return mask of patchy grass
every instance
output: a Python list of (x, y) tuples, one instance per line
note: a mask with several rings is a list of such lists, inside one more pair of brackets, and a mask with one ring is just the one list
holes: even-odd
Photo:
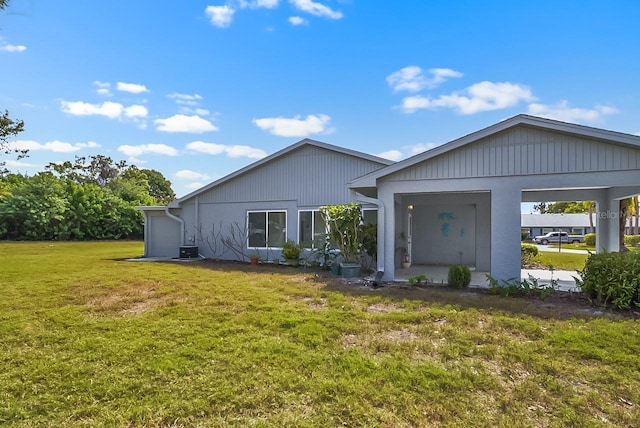
[(640, 415), (640, 321), (612, 315), (593, 317), (591, 311), (572, 311), (570, 305), (551, 308), (540, 302), (439, 289), (385, 288), (376, 291), (335, 283), (294, 268), (207, 263), (147, 263), (122, 261), (143, 252), (140, 242), (110, 242), (102, 243), (0, 243), (0, 426), (247, 426), (252, 427), (309, 426), (517, 426), (638, 426)]

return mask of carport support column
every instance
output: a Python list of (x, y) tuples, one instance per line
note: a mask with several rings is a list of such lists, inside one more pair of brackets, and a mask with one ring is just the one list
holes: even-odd
[(597, 215), (596, 220), (596, 252), (600, 254), (605, 248), (607, 252), (619, 251), (619, 200), (608, 197), (596, 200)]
[(521, 211), (520, 206), (522, 199), (521, 188), (506, 188), (492, 189), (491, 196), (491, 276), (498, 280), (507, 280), (513, 278), (521, 279)]

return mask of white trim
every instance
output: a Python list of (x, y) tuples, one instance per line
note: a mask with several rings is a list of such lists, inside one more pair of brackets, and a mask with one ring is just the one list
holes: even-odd
[[(305, 212), (311, 212), (312, 214), (311, 224), (312, 228), (311, 233), (313, 238), (311, 242), (311, 247), (307, 248), (306, 247), (303, 249), (308, 249), (310, 250), (315, 249), (314, 244), (316, 235), (315, 226), (315, 218), (314, 218), (316, 214), (321, 216), (320, 207), (313, 209), (298, 209), (297, 222), (297, 244), (300, 245), (302, 244), (301, 239), (300, 226), (301, 228), (300, 213)], [(325, 221), (325, 227), (324, 234), (328, 234), (328, 229)]]

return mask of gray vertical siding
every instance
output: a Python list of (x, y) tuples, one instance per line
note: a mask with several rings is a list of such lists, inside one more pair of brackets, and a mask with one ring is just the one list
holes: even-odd
[(627, 170), (640, 168), (640, 150), (632, 148), (566, 134), (536, 129), (525, 126), (518, 126), (493, 135), (390, 175), (385, 180), (394, 181), (473, 177), (503, 176), (613, 170)]
[(299, 206), (314, 206), (327, 204), (348, 203), (351, 199), (347, 183), (353, 179), (383, 167), (380, 163), (310, 145), (301, 147), (282, 157), (267, 163), (199, 195), (200, 203), (230, 203), (263, 201), (296, 200)]

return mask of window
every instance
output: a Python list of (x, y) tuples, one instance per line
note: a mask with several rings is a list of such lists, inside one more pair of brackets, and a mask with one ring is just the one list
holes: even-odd
[(322, 216), (318, 210), (311, 210), (307, 211), (299, 211), (299, 230), (298, 241), (303, 248), (313, 248), (317, 247), (319, 243), (324, 241), (324, 237), (326, 234), (326, 225)]
[(248, 248), (264, 248), (268, 247), (275, 248), (281, 248), (286, 240), (286, 211), (256, 211), (247, 213)]
[(378, 220), (377, 216), (378, 212), (377, 209), (362, 209), (363, 224), (367, 225), (368, 224), (377, 224)]

